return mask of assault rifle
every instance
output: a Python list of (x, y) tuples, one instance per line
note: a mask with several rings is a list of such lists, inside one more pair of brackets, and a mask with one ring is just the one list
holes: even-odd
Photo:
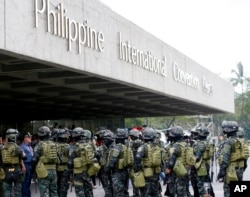
[(215, 141), (213, 138), (213, 145), (212, 143), (213, 147), (213, 154), (211, 160), (211, 182), (213, 182), (214, 170), (213, 172), (214, 163), (214, 159), (215, 155), (214, 157), (215, 149)]

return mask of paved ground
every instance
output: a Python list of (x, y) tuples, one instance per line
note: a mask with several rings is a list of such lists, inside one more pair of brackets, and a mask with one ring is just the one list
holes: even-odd
[[(217, 169), (214, 167), (214, 180), (212, 184), (213, 186), (216, 197), (223, 197), (223, 183), (220, 183), (215, 181), (218, 171), (218, 166)], [(97, 180), (97, 188), (93, 190), (94, 192), (94, 197), (104, 197), (104, 192), (101, 185), (99, 185), (99, 180)], [(244, 174), (244, 180), (250, 180), (250, 158), (248, 161), (248, 166), (249, 166)], [(39, 191), (35, 192), (34, 185), (34, 184), (31, 185), (32, 191), (32, 197), (39, 197)], [(74, 188), (72, 192), (68, 191), (68, 197), (76, 197), (76, 196), (74, 192)], [(130, 183), (129, 188), (129, 192), (131, 196), (132, 194), (132, 187)], [(162, 196), (164, 196), (163, 193), (165, 191), (165, 187), (163, 186), (164, 187), (163, 189)], [(192, 188), (190, 185), (190, 190), (192, 194)]]

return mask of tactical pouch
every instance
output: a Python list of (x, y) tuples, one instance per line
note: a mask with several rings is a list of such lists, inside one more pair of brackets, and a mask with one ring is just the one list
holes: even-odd
[(4, 169), (2, 168), (0, 168), (0, 180), (4, 180), (6, 175)]
[(38, 179), (39, 178), (46, 178), (48, 176), (48, 172), (45, 166), (44, 166), (43, 162), (41, 162), (39, 161), (36, 167), (36, 171)]
[(155, 167), (154, 170), (155, 173), (160, 173), (161, 171), (161, 167), (159, 166), (157, 167)]
[(91, 165), (87, 171), (88, 175), (91, 176), (95, 175), (100, 169), (102, 167), (98, 164), (100, 163), (95, 163), (91, 164)]
[(230, 184), (230, 181), (238, 181), (238, 180), (235, 167), (234, 165), (230, 164), (227, 169), (226, 172), (226, 183), (229, 184)]
[(197, 170), (197, 175), (200, 176), (206, 176), (207, 174), (207, 170), (205, 161), (203, 160), (200, 165), (200, 166)]
[(138, 188), (146, 186), (145, 185), (145, 180), (144, 175), (142, 171), (138, 171), (140, 172), (134, 173), (134, 184), (135, 188)]
[(132, 180), (134, 180), (134, 170), (135, 169), (131, 168), (129, 174), (129, 178)]
[(124, 167), (124, 159), (119, 159), (118, 162), (118, 164), (117, 168), (119, 169), (123, 169)]
[(186, 175), (187, 175), (187, 171), (185, 167), (181, 161), (180, 160), (176, 160), (173, 170), (176, 174), (178, 177), (182, 177)]
[(74, 168), (81, 168), (82, 166), (81, 158), (74, 158), (73, 162), (74, 164)]
[(153, 175), (153, 169), (151, 168), (143, 168), (143, 171), (144, 177), (149, 178), (147, 177), (152, 177)]

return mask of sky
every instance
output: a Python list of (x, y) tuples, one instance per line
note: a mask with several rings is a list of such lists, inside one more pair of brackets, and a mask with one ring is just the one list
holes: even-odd
[(250, 0), (100, 0), (114, 11), (160, 39), (211, 71), (226, 79), (234, 76), (231, 72), (232, 69), (237, 70), (236, 63), (242, 62), (244, 69), (245, 76), (250, 76)]

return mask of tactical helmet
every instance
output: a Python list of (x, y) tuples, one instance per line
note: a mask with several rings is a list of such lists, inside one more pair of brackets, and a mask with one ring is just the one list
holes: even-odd
[(128, 133), (125, 129), (121, 128), (117, 128), (116, 131), (116, 138), (123, 139), (128, 137)]
[(12, 141), (16, 141), (17, 137), (19, 133), (18, 130), (10, 128), (10, 130), (9, 128), (6, 132), (6, 138), (7, 138)]
[(92, 135), (92, 132), (88, 130), (83, 130), (82, 135), (84, 139), (91, 139)]
[(47, 126), (43, 126), (39, 128), (38, 131), (38, 136), (41, 137), (46, 136), (50, 136), (51, 135), (51, 131), (49, 127)]
[(203, 125), (198, 127), (197, 126), (196, 131), (197, 131), (199, 136), (203, 137), (207, 137), (209, 134), (209, 130)]
[(109, 145), (113, 142), (115, 137), (113, 133), (114, 132), (112, 132), (109, 130), (105, 130), (105, 131), (102, 136), (103, 139), (103, 143), (108, 146)]
[(113, 133), (114, 132), (112, 132), (109, 130), (105, 130), (103, 133), (102, 137), (104, 138), (102, 139), (108, 139), (113, 141), (115, 137)]
[(134, 137), (139, 138), (139, 131), (136, 129), (131, 129), (129, 132), (129, 136), (133, 136)]
[(73, 138), (80, 137), (81, 137), (84, 131), (83, 128), (79, 127), (75, 127), (77, 128), (74, 128), (72, 132), (72, 136)]
[(153, 128), (146, 127), (146, 129), (145, 127), (142, 133), (142, 139), (145, 140), (153, 140), (155, 137), (155, 132)]
[(169, 137), (175, 137), (173, 138), (178, 137), (183, 137), (184, 135), (183, 128), (180, 126), (174, 126), (173, 128), (172, 126), (169, 132)]
[(241, 138), (245, 137), (244, 136), (244, 129), (241, 127), (240, 126), (237, 132), (237, 136)]
[(66, 129), (58, 129), (57, 136), (58, 138), (62, 138), (67, 139), (69, 138), (69, 131)]
[(161, 135), (160, 130), (157, 130), (153, 133), (155, 134), (155, 138), (160, 139), (161, 137)]
[(223, 132), (227, 134), (227, 133), (231, 133), (239, 131), (238, 130), (238, 123), (235, 121), (228, 121), (224, 120), (222, 123), (222, 128)]

